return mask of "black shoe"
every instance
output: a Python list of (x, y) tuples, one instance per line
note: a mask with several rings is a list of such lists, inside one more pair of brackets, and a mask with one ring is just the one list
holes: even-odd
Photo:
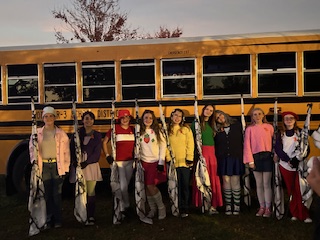
[(61, 228), (62, 226), (62, 224), (60, 223), (55, 223), (54, 226), (54, 228)]
[(90, 226), (94, 225), (95, 224), (95, 220), (94, 217), (89, 217), (89, 218), (85, 224), (85, 225)]
[(51, 223), (46, 223), (42, 228), (42, 230), (47, 230), (51, 228)]
[(126, 210), (121, 213), (127, 217), (127, 218), (131, 218), (135, 216), (135, 212), (133, 208), (129, 207), (124, 209)]

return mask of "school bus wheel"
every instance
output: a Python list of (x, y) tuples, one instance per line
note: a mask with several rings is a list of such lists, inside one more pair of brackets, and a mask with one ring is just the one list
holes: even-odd
[(29, 189), (31, 170), (31, 166), (30, 162), (29, 151), (25, 150), (18, 156), (16, 160), (13, 168), (12, 177), (13, 183), (19, 195), (26, 196), (28, 195)]

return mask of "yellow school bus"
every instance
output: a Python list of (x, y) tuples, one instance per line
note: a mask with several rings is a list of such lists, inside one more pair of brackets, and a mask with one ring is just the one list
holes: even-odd
[[(30, 95), (35, 98), (38, 122), (41, 125), (41, 110), (46, 105), (52, 105), (57, 111), (57, 125), (70, 134), (74, 131), (71, 113), (72, 99), (76, 99), (79, 119), (83, 111), (90, 110), (96, 114), (96, 128), (104, 135), (110, 125), (111, 98), (116, 99), (116, 109), (128, 108), (134, 116), (134, 103), (137, 98), (140, 106), (140, 116), (144, 109), (152, 109), (159, 116), (158, 104), (160, 100), (167, 118), (173, 109), (179, 107), (185, 111), (187, 122), (192, 122), (194, 114), (194, 96), (198, 98), (199, 112), (204, 104), (211, 103), (236, 118), (241, 118), (240, 95), (244, 96), (246, 121), (250, 122), (250, 110), (255, 107), (262, 107), (271, 123), (273, 118), (273, 105), (276, 97), (279, 111), (295, 111), (300, 119), (299, 124), (301, 128), (305, 119), (308, 103), (313, 103), (310, 131), (318, 128), (320, 121), (320, 30), (282, 32), (181, 38), (134, 40), (125, 41), (4, 47), (0, 47), (0, 64), (1, 70), (0, 83), (0, 174), (6, 174), (8, 193), (23, 190), (28, 171), (26, 167), (29, 161), (28, 152), (28, 141), (31, 131)], [(102, 156), (100, 162), (102, 168), (109, 167)], [(311, 143), (311, 154), (319, 154)]]

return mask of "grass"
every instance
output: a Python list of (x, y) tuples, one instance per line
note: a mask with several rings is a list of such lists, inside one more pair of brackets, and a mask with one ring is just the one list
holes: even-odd
[[(155, 220), (153, 225), (142, 224), (136, 217), (126, 220), (120, 225), (113, 225), (111, 220), (112, 208), (112, 201), (110, 189), (104, 183), (100, 183), (97, 195), (96, 226), (84, 226), (77, 222), (73, 214), (74, 201), (72, 197), (65, 197), (63, 200), (63, 227), (59, 229), (50, 229), (30, 238), (35, 240), (42, 239), (50, 240), (55, 239), (78, 240), (85, 239), (96, 240), (94, 239), (105, 240), (109, 239), (116, 240), (135, 239), (144, 240), (171, 239), (180, 240), (235, 239), (260, 240), (264, 239), (273, 240), (279, 239), (286, 240), (312, 239), (313, 229), (313, 225), (300, 222), (291, 222), (289, 218), (279, 221), (274, 218), (261, 218), (255, 217), (256, 208), (256, 199), (254, 199), (255, 205), (249, 210), (243, 206), (239, 216), (226, 216), (221, 208), (221, 213), (214, 216), (210, 216), (206, 214), (201, 214), (198, 209), (191, 209), (191, 213), (188, 218), (181, 219), (172, 216), (169, 211), (169, 203), (163, 187), (164, 197), (167, 208), (167, 218), (163, 220)], [(0, 240), (8, 239), (12, 240), (28, 239), (28, 232), (29, 228), (28, 221), (29, 214), (27, 210), (27, 200), (16, 196), (5, 196), (4, 182), (4, 178), (0, 178)]]

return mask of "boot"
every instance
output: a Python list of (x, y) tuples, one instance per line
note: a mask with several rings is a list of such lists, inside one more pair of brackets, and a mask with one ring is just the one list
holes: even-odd
[(147, 196), (147, 201), (149, 205), (150, 209), (150, 210), (147, 216), (145, 217), (149, 218), (153, 218), (154, 217), (157, 210), (157, 207), (154, 196)]
[(87, 220), (87, 225), (94, 225), (95, 221), (94, 217), (95, 207), (95, 198), (97, 197), (93, 196), (88, 196), (87, 201), (87, 216), (88, 222)]
[(164, 204), (162, 200), (162, 196), (160, 192), (160, 190), (158, 193), (153, 196), (158, 209), (158, 219), (161, 220), (165, 218), (166, 218), (166, 209)]

